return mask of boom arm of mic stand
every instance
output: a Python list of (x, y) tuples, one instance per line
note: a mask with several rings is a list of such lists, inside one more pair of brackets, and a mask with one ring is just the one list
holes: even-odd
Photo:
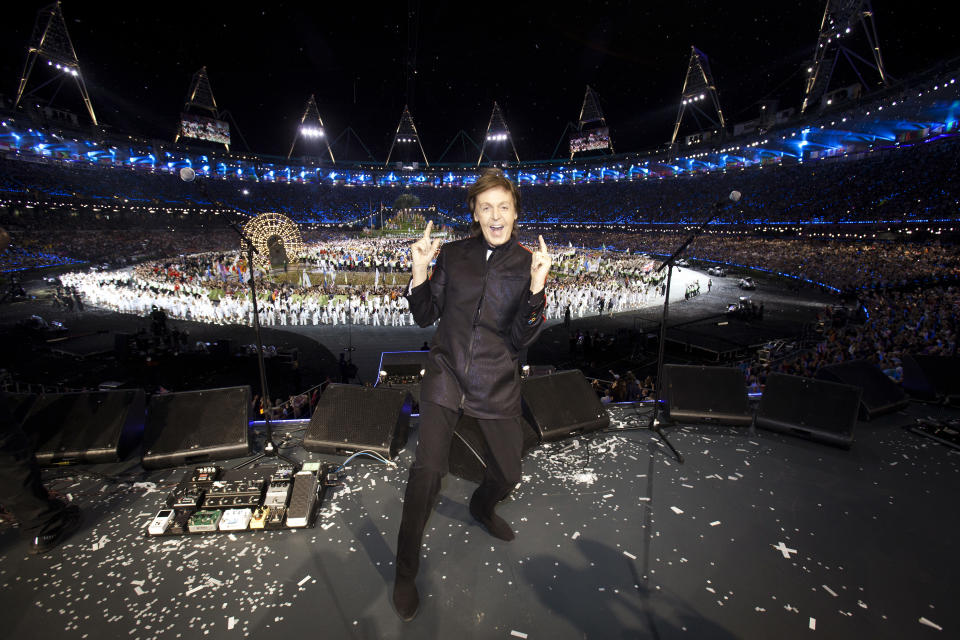
[(675, 261), (687, 248), (693, 241), (704, 229), (708, 225), (718, 216), (718, 207), (716, 207), (709, 217), (690, 233), (686, 240), (665, 260), (661, 264), (654, 272), (659, 273), (668, 265), (672, 265)]

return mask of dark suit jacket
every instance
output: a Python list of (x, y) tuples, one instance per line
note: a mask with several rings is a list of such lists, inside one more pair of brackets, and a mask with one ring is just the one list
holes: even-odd
[(429, 280), (412, 289), (407, 297), (413, 317), (422, 328), (440, 319), (439, 327), (434, 337), (421, 387), (421, 398), (454, 410), (462, 408), (466, 415), (486, 419), (507, 418), (521, 415), (520, 379), (518, 365), (519, 352), (534, 342), (542, 328), (545, 293), (530, 294), (531, 252), (513, 239), (495, 249), (488, 260), (486, 256), (488, 248), (482, 235), (444, 244), (439, 253), (433, 273)]

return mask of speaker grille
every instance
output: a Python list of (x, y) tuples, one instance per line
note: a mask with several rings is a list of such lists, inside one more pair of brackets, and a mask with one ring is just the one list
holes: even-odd
[(579, 433), (601, 429), (607, 427), (610, 420), (605, 408), (590, 385), (579, 370), (570, 370), (554, 374), (527, 378), (523, 380), (521, 389), (523, 404), (524, 416), (540, 435), (542, 441), (550, 441), (559, 440)]
[(66, 461), (94, 463), (120, 461), (135, 447), (143, 431), (144, 419), (144, 391), (130, 390), (41, 395), (33, 404), (24, 421), (23, 429), (36, 441), (36, 458), (42, 465)]
[(248, 422), (251, 393), (248, 386), (154, 395), (150, 401), (147, 417), (147, 434), (143, 464), (145, 468), (169, 467), (215, 460), (241, 457), (249, 453)]
[(311, 420), (308, 432), (304, 439), (304, 446), (307, 450), (326, 453), (347, 454), (363, 449), (370, 449), (386, 457), (394, 458), (406, 442), (412, 402), (407, 390), (353, 385), (331, 384), (323, 393)]
[(868, 362), (860, 360), (829, 365), (818, 370), (815, 376), (818, 379), (856, 386), (862, 390), (860, 416), (868, 420), (874, 417), (899, 410), (909, 404), (904, 391), (884, 374), (879, 368)]
[(853, 442), (853, 429), (857, 419), (861, 393), (859, 387), (801, 377), (774, 373), (769, 376), (757, 414), (756, 425), (760, 427), (783, 432), (797, 433), (837, 445), (848, 446)]
[(665, 365), (664, 371), (667, 393), (667, 413), (671, 419), (682, 421), (709, 421), (738, 426), (747, 426), (753, 421), (750, 415), (745, 383), (742, 372), (738, 368), (680, 365)]

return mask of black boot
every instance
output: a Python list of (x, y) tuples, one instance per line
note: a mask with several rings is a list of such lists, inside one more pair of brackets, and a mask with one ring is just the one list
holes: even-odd
[(439, 491), (441, 474), (423, 469), (415, 464), (411, 469), (406, 489), (397, 546), (396, 567), (396, 575), (393, 596), (393, 603), (398, 616), (405, 622), (412, 620), (416, 614), (419, 606), (419, 596), (415, 582), (419, 569), (423, 532)]
[(398, 574), (395, 579), (393, 594), (393, 602), (397, 615), (405, 622), (411, 621), (415, 616), (419, 607), (419, 594), (413, 577), (403, 577)]
[(30, 554), (35, 555), (47, 553), (59, 545), (80, 528), (83, 522), (83, 517), (77, 505), (69, 504), (62, 510), (60, 526), (44, 534), (35, 536), (32, 540), (28, 550)]
[(487, 500), (487, 491), (482, 484), (472, 495), (469, 505), (470, 514), (493, 536), (504, 541), (512, 541), (516, 536), (508, 523), (493, 512), (496, 501)]

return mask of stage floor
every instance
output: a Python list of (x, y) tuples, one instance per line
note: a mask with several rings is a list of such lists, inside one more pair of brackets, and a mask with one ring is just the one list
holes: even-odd
[[(510, 544), (492, 538), (470, 518), (466, 504), (474, 485), (448, 476), (427, 533), (420, 580), (421, 610), (413, 622), (401, 623), (390, 606), (396, 536), (406, 475), (416, 438), (415, 428), (394, 469), (370, 460), (350, 463), (343, 487), (327, 495), (316, 529), (148, 539), (143, 530), (185, 468), (142, 474), (135, 463), (89, 467), (100, 473), (126, 475), (116, 483), (69, 468), (45, 472), (49, 486), (79, 503), (87, 519), (81, 531), (48, 556), (30, 558), (15, 528), (0, 529), (0, 581), (7, 638), (236, 638), (240, 637), (405, 638), (912, 638), (956, 636), (960, 623), (953, 584), (957, 566), (951, 541), (960, 521), (956, 505), (960, 454), (900, 428), (920, 415), (936, 415), (942, 408), (913, 404), (906, 411), (857, 425), (855, 446), (848, 451), (768, 432), (709, 425), (674, 426), (666, 431), (686, 460), (679, 465), (651, 431), (600, 432), (577, 439), (578, 447), (559, 452), (573, 440), (543, 446), (526, 456), (522, 486), (498, 510), (518, 533)], [(611, 407), (612, 428), (644, 425), (634, 406)], [(298, 459), (343, 460), (292, 449)]]

